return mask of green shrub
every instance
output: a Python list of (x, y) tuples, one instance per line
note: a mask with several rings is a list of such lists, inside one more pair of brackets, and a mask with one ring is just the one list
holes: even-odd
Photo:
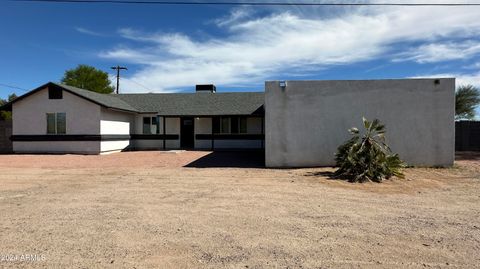
[(348, 131), (354, 136), (339, 147), (335, 157), (336, 164), (340, 168), (333, 174), (338, 178), (342, 178), (347, 179), (352, 182), (360, 182), (371, 181), (380, 182), (393, 176), (404, 178), (404, 174), (400, 170), (405, 166), (397, 154), (393, 154), (385, 141), (385, 126), (381, 124), (377, 118), (371, 122), (363, 118), (363, 124), (366, 131), (362, 136), (357, 128), (352, 128)]

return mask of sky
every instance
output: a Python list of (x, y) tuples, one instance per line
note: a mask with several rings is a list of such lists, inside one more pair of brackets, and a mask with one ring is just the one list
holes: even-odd
[[(114, 71), (109, 68), (115, 65), (124, 65), (129, 69), (123, 72), (119, 92), (172, 92), (193, 91), (195, 84), (211, 83), (216, 85), (218, 91), (263, 91), (265, 80), (413, 78), (420, 77), (457, 77), (457, 85), (468, 84), (480, 85), (480, 7), (294, 7), (144, 5), (43, 3), (0, 1), (0, 99), (11, 93), (22, 94), (49, 81), (60, 81), (64, 71), (80, 64), (87, 64), (110, 73), (113, 79)], [(424, 0), (423, 2), (476, 2), (472, 1)], [(376, 2), (355, 0), (349, 2)], [(21, 88), (25, 90), (5, 86), (4, 84)], [(401, 0), (397, 2), (416, 2)]]

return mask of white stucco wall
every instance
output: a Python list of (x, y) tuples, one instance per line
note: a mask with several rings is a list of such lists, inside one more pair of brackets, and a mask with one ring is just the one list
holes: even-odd
[(128, 135), (133, 130), (135, 114), (124, 112), (103, 108), (101, 110), (100, 133), (103, 134), (119, 134)]
[[(195, 118), (194, 125), (194, 129), (195, 135), (200, 134), (211, 134), (212, 132), (212, 119), (210, 118), (205, 117), (201, 117), (199, 118)], [(194, 145), (196, 149), (199, 149), (210, 150), (212, 146), (211, 140), (199, 140), (195, 138)]]
[(72, 153), (77, 154), (100, 154), (100, 141), (34, 141), (26, 142), (14, 141), (13, 143), (14, 153), (57, 153), (68, 154)]
[[(113, 110), (111, 109), (101, 108), (100, 133), (103, 135), (129, 135), (134, 129), (134, 124), (135, 114)], [(101, 141), (101, 152), (116, 151), (126, 150), (130, 147), (131, 143), (129, 139), (124, 140), (108, 141)]]
[(252, 118), (247, 118), (247, 133), (252, 134), (261, 134), (262, 132), (262, 118), (258, 117), (250, 117)]
[(99, 134), (100, 130), (100, 106), (86, 100), (63, 90), (63, 99), (48, 99), (48, 90), (44, 89), (14, 103), (12, 108), (13, 126), (12, 135), (32, 135), (36, 134), (43, 135), (47, 134), (46, 113), (61, 112), (66, 112), (66, 134)]
[(215, 140), (214, 145), (215, 145), (215, 149), (259, 149), (263, 146), (261, 140)]
[[(224, 140), (216, 139), (214, 142), (214, 149), (257, 149), (262, 148), (262, 140)], [(212, 119), (207, 117), (203, 118), (195, 118), (195, 135), (200, 134), (212, 134)], [(258, 117), (247, 117), (247, 134), (262, 134), (262, 118)], [(199, 140), (195, 139), (195, 149), (211, 149), (212, 144), (211, 140)]]
[[(163, 140), (147, 140), (137, 139), (133, 141), (134, 148), (140, 150), (144, 150), (163, 149)], [(166, 134), (171, 134), (180, 135), (180, 118), (166, 118), (165, 125), (166, 123)], [(143, 117), (156, 117), (156, 114), (137, 114), (135, 117), (135, 121), (134, 126), (135, 134), (143, 134)], [(175, 140), (166, 140), (166, 149), (176, 149), (180, 148), (180, 139)], [(163, 117), (159, 117), (159, 134), (163, 134)]]
[[(166, 134), (175, 134), (179, 135), (179, 138), (180, 138), (180, 118), (166, 118)], [(180, 139), (175, 140), (167, 140), (166, 143), (166, 148), (169, 149), (176, 149), (180, 148)]]
[(400, 157), (410, 165), (427, 166), (452, 166), (454, 159), (454, 141), (455, 79), (439, 79), (437, 85), (434, 79), (406, 79), (402, 80), (338, 81), (288, 81), (285, 89), (280, 88), (278, 81), (266, 82), (265, 108), (266, 112), (266, 165), (270, 167), (301, 167), (334, 165), (334, 155), (339, 145), (351, 137), (346, 130), (354, 126), (362, 130), (362, 115), (371, 120), (377, 118), (387, 126), (387, 142)]
[[(63, 99), (49, 99), (47, 87), (25, 98), (14, 103), (12, 107), (13, 124), (12, 135), (47, 135), (46, 113), (62, 112), (66, 113), (66, 134), (99, 134), (100, 130), (100, 106), (69, 93), (63, 90)], [(36, 152), (49, 153), (81, 153), (98, 154), (100, 150), (100, 141), (33, 141), (29, 142), (19, 141), (13, 141), (13, 151), (19, 153), (32, 153)]]

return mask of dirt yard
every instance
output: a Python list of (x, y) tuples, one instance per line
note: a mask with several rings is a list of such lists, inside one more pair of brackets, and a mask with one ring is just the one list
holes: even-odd
[(330, 168), (314, 169), (262, 169), (258, 158), (243, 154), (235, 163), (235, 156), (223, 153), (217, 155), (206, 152), (128, 152), (103, 156), (47, 155), (0, 155), (0, 268), (325, 268), (476, 268), (480, 263), (480, 155), (459, 156), (454, 169), (406, 169), (407, 180), (396, 179), (385, 183), (354, 184), (328, 179)]

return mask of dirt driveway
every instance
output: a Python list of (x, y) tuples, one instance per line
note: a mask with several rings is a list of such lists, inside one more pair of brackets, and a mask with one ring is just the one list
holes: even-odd
[(130, 152), (103, 156), (0, 155), (0, 268), (305, 268), (475, 268), (480, 262), (480, 160), (473, 158), (460, 158), (455, 167), (450, 169), (407, 169), (407, 180), (395, 180), (380, 184), (352, 184), (328, 179), (327, 174), (333, 169), (279, 169), (245, 168), (257, 164), (258, 159), (243, 156), (239, 167), (227, 168), (232, 156), (228, 154), (213, 156), (208, 152)]

